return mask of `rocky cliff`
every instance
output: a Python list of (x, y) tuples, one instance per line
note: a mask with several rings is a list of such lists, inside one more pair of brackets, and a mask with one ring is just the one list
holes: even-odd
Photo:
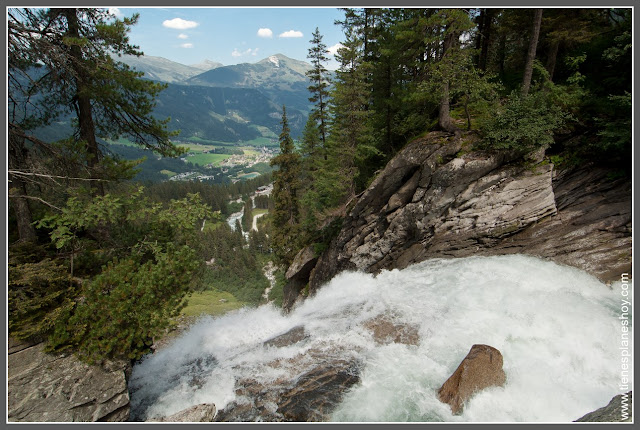
[(546, 258), (583, 269), (605, 282), (619, 279), (620, 274), (631, 270), (631, 182), (624, 179), (612, 180), (606, 170), (589, 167), (558, 172), (541, 154), (524, 161), (511, 154), (471, 151), (474, 135), (468, 134), (459, 139), (443, 133), (432, 133), (410, 143), (391, 160), (366, 191), (360, 195), (347, 211), (340, 233), (334, 238), (325, 252), (316, 259), (303, 250), (288, 272), (284, 306), (289, 309), (299, 297), (299, 293), (308, 283), (311, 294), (338, 273), (345, 270), (357, 270), (374, 273), (384, 269), (403, 268), (411, 264), (433, 258), (520, 253)]

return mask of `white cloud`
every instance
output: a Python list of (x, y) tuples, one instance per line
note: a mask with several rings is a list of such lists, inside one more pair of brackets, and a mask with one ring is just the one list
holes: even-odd
[(200, 24), (194, 21), (190, 21), (184, 20), (180, 18), (175, 18), (171, 20), (165, 20), (162, 25), (167, 28), (178, 29), (182, 30), (196, 27)]
[(294, 30), (291, 30), (284, 32), (279, 35), (280, 38), (300, 38), (304, 36), (302, 32)]
[(183, 48), (193, 48), (194, 45), (191, 43), (185, 43), (181, 45), (179, 45)]
[(336, 55), (337, 51), (344, 46), (340, 43), (338, 43), (334, 45), (328, 48), (327, 47), (327, 52), (332, 55)]
[(257, 56), (259, 49), (260, 48), (250, 49), (250, 48), (246, 50), (242, 51), (239, 51), (236, 47), (231, 54), (233, 57), (252, 56)]
[(116, 7), (109, 7), (108, 10), (109, 14), (113, 15), (118, 18), (123, 16), (123, 13)]
[(182, 33), (177, 36), (180, 39), (188, 39), (189, 36), (185, 34)]
[(271, 38), (273, 37), (273, 33), (271, 29), (267, 28), (260, 28), (257, 33), (258, 36), (264, 38)]

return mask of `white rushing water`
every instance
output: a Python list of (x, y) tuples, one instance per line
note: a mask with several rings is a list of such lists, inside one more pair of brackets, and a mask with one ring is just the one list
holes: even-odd
[[(331, 417), (332, 421), (402, 422), (406, 421), (537, 422), (568, 422), (607, 404), (612, 397), (620, 393), (620, 290), (614, 285), (611, 289), (583, 271), (530, 257), (516, 255), (427, 261), (402, 270), (385, 271), (376, 276), (359, 273), (342, 273), (287, 315), (270, 305), (233, 312), (217, 319), (203, 318), (174, 343), (135, 366), (131, 380), (132, 410), (140, 418), (168, 415), (196, 404), (214, 402), (220, 410), (236, 399), (235, 379), (255, 378), (267, 385), (291, 371), (285, 366), (266, 365), (280, 358), (311, 357), (310, 351), (325, 350), (330, 354), (361, 361), (360, 381), (347, 392)], [(502, 351), (507, 382), (504, 386), (486, 389), (470, 399), (461, 415), (452, 416), (449, 406), (438, 401), (436, 391), (453, 372), (474, 344), (488, 344)], [(417, 326), (420, 337), (418, 346), (399, 344), (378, 345), (362, 323), (381, 314), (392, 315), (395, 321)], [(310, 337), (305, 341), (283, 348), (264, 346), (264, 341), (303, 324)]]

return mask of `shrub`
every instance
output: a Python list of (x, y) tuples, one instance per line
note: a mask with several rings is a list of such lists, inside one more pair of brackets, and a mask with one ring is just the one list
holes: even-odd
[(506, 101), (493, 116), (481, 122), (481, 132), (483, 139), (481, 143), (481, 147), (493, 149), (512, 150), (525, 154), (542, 147), (547, 147), (553, 143), (553, 133), (564, 125), (570, 117), (561, 108), (551, 103), (543, 90), (524, 97), (513, 91)]

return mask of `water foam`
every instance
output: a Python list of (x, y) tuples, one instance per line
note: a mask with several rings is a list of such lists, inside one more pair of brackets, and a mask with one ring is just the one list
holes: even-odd
[[(616, 394), (620, 368), (619, 343), (619, 293), (582, 271), (534, 258), (516, 255), (428, 261), (404, 269), (383, 272), (376, 276), (360, 273), (342, 273), (286, 316), (270, 305), (235, 312), (216, 319), (203, 318), (178, 340), (134, 367), (130, 385), (133, 416), (142, 419), (170, 414), (199, 403), (215, 403), (220, 409), (236, 399), (235, 379), (253, 378), (266, 385), (294, 371), (290, 368), (265, 365), (284, 358), (317, 356), (318, 349), (337, 356), (356, 356), (362, 364), (361, 381), (349, 390), (331, 417), (331, 421), (388, 422), (421, 421), (526, 422), (567, 422), (604, 405)], [(490, 388), (474, 396), (467, 404), (461, 415), (453, 416), (448, 406), (438, 401), (436, 391), (455, 369), (474, 343), (493, 345), (503, 353), (507, 382), (504, 387)], [(418, 327), (420, 341), (417, 346), (400, 344), (378, 345), (362, 323), (381, 314), (392, 315), (395, 320)], [(304, 342), (282, 348), (264, 347), (263, 342), (302, 324), (310, 337)]]

